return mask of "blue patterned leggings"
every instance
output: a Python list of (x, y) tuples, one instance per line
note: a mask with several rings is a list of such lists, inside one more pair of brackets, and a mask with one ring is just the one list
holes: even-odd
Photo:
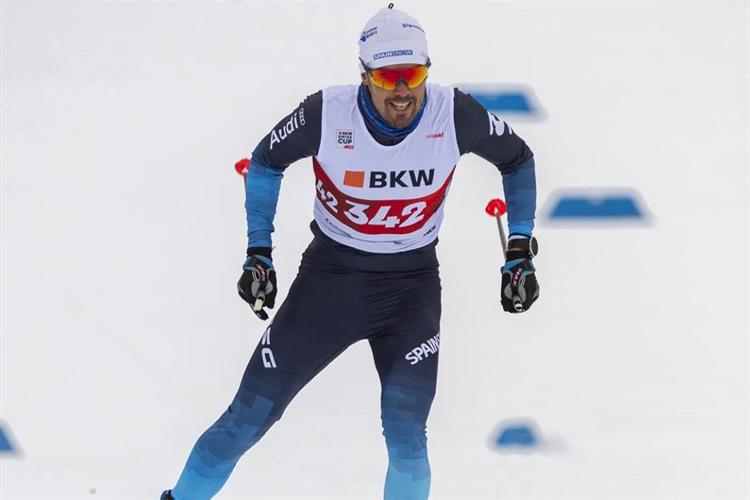
[(299, 272), (285, 301), (261, 339), (245, 371), (239, 390), (227, 410), (199, 438), (172, 493), (176, 500), (206, 500), (214, 497), (226, 482), (240, 457), (259, 440), (282, 415), (289, 402), (316, 374), (354, 342), (368, 339), (381, 383), (381, 419), (389, 460), (384, 492), (385, 500), (426, 500), (429, 494), (430, 470), (427, 452), (425, 426), (435, 392), (439, 343), (440, 283), (433, 247), (392, 255), (368, 254), (336, 244), (318, 235), (305, 252)]

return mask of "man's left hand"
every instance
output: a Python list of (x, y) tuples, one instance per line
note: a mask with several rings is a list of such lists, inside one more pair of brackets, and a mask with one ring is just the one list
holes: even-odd
[(501, 296), (501, 302), (504, 310), (511, 313), (519, 313), (528, 310), (537, 299), (539, 295), (539, 285), (535, 275), (535, 268), (531, 260), (538, 253), (538, 246), (535, 238), (514, 238), (509, 241), (506, 256), (506, 262), (502, 269)]

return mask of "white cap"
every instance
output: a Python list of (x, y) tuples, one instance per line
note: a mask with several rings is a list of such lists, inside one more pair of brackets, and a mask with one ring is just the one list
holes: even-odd
[[(392, 8), (394, 4), (389, 4), (389, 7), (381, 9), (366, 23), (359, 37), (359, 56), (366, 66), (373, 69), (388, 66), (402, 64), (414, 64), (419, 65), (426, 64), (429, 60), (426, 37), (425, 33), (418, 21), (406, 13)], [(362, 72), (365, 68), (360, 68)]]

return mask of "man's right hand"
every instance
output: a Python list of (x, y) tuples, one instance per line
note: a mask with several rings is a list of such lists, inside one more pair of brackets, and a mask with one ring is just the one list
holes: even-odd
[(248, 255), (243, 267), (243, 272), (237, 284), (238, 292), (242, 299), (249, 303), (254, 313), (262, 320), (268, 320), (268, 315), (264, 308), (274, 308), (277, 290), (275, 269), (272, 261), (270, 248), (248, 248)]

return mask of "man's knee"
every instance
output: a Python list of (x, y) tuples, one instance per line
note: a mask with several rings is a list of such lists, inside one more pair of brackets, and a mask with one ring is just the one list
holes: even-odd
[(255, 394), (250, 400), (241, 401), (236, 397), (227, 409), (212, 427), (206, 433), (212, 434), (215, 440), (222, 443), (214, 453), (218, 452), (227, 456), (241, 454), (255, 444), (280, 417), (284, 410), (282, 406), (271, 400)]

